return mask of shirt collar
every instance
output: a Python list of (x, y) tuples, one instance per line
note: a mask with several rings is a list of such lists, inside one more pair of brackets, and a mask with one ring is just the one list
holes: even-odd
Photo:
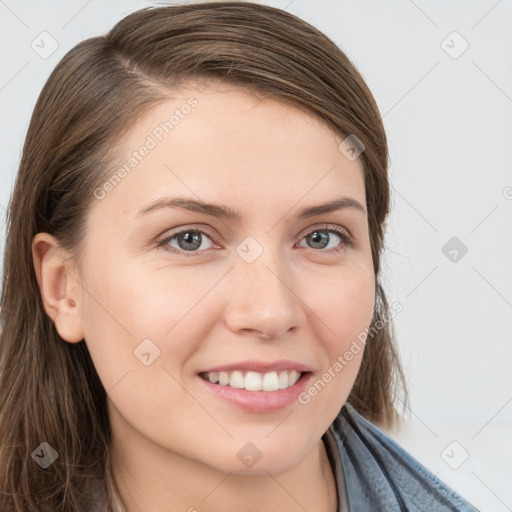
[(348, 512), (348, 506), (346, 496), (347, 494), (342, 461), (340, 452), (338, 442), (334, 433), (334, 427), (332, 423), (329, 428), (322, 437), (334, 477), (336, 485), (338, 507), (337, 508), (337, 512)]

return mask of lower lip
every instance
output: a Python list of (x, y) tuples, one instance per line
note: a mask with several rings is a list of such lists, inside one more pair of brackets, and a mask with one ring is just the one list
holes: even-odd
[(312, 373), (304, 373), (294, 385), (285, 389), (273, 391), (249, 391), (245, 389), (234, 388), (212, 383), (198, 376), (198, 378), (206, 388), (219, 398), (231, 403), (246, 411), (261, 413), (274, 412), (282, 409), (290, 405), (296, 401), (299, 394), (304, 391), (307, 383), (312, 376)]

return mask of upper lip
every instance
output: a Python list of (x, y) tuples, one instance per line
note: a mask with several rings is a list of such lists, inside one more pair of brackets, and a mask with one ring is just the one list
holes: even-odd
[(309, 367), (303, 364), (289, 360), (280, 360), (269, 362), (253, 360), (246, 361), (243, 361), (220, 365), (203, 370), (198, 373), (227, 372), (238, 370), (247, 371), (252, 371), (260, 373), (266, 373), (274, 371), (290, 371), (295, 370), (301, 372), (308, 372), (312, 371)]

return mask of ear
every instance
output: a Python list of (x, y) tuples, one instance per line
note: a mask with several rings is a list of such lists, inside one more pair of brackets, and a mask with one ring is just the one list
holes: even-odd
[(32, 251), (33, 261), (44, 307), (47, 314), (52, 319), (61, 338), (70, 343), (76, 343), (82, 341), (84, 336), (80, 312), (81, 308), (78, 277), (72, 270), (68, 262), (69, 255), (61, 249), (55, 237), (47, 233), (38, 233), (34, 238), (32, 244)]

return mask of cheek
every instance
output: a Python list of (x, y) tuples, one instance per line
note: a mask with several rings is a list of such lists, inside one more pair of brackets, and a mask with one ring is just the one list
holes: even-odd
[(182, 269), (177, 272), (165, 267), (145, 269), (120, 262), (116, 266), (105, 259), (95, 267), (94, 273), (84, 276), (84, 284), (88, 291), (83, 298), (83, 312), (84, 336), (99, 375), (106, 389), (112, 386), (129, 370), (139, 371), (149, 361), (152, 368), (172, 367), (174, 374), (198, 347), (196, 340), (200, 340), (212, 317), (211, 308), (207, 309), (209, 302), (202, 299), (222, 275), (222, 271), (202, 273), (192, 267)]
[(311, 388), (311, 396), (322, 393), (320, 401), (333, 418), (346, 400), (358, 374), (364, 352), (367, 331), (374, 312), (375, 290), (375, 276), (371, 267), (364, 265), (354, 265), (345, 271), (337, 272), (337, 277), (333, 276), (324, 284), (323, 289), (319, 287), (310, 291), (316, 302), (311, 308), (318, 316), (316, 323), (318, 332), (324, 333), (320, 340), (323, 347), (324, 355), (321, 373), (318, 377), (321, 382), (312, 383), (315, 389)]
[(308, 296), (312, 298), (311, 307), (318, 317), (317, 322), (323, 323), (322, 331), (327, 333), (324, 342), (327, 346), (331, 358), (347, 348), (370, 324), (374, 312), (375, 292), (375, 277), (372, 269), (366, 266), (354, 266), (349, 269), (340, 271), (324, 280), (322, 287), (318, 281), (317, 286), (308, 290)]
[(96, 370), (113, 406), (125, 418), (135, 425), (143, 418), (154, 417), (154, 411), (159, 411), (163, 419), (171, 410), (165, 412), (163, 406), (172, 403), (173, 421), (184, 421), (190, 408), (179, 384), (183, 379), (182, 367), (196, 347), (191, 343), (193, 336), (185, 321), (179, 322), (190, 308), (178, 298), (184, 293), (180, 287), (168, 288), (163, 282), (153, 283), (146, 274), (128, 272), (129, 279), (120, 279), (120, 268), (106, 275), (98, 272), (98, 277), (89, 289), (90, 297), (86, 300), (83, 313), (84, 327), (84, 336)]
[(318, 286), (310, 290), (310, 296), (314, 298), (313, 315), (317, 333), (323, 333), (317, 337), (323, 348), (322, 364), (315, 378), (311, 381), (306, 389), (298, 398), (299, 404), (312, 411), (305, 421), (322, 422), (321, 428), (327, 429), (346, 401), (357, 377), (360, 368), (365, 346), (365, 336), (374, 312), (375, 280), (372, 267), (362, 266), (352, 266), (341, 272), (337, 270), (336, 275), (325, 281), (323, 288)]
[(117, 271), (118, 275), (113, 277), (116, 281), (117, 295), (123, 297), (123, 315), (127, 324), (131, 326), (133, 330), (151, 326), (158, 329), (161, 336), (189, 314), (193, 315), (207, 293), (219, 280), (225, 272), (223, 267), (205, 266), (201, 268), (194, 266), (173, 266), (161, 261), (159, 265), (155, 263), (126, 265), (122, 275)]

